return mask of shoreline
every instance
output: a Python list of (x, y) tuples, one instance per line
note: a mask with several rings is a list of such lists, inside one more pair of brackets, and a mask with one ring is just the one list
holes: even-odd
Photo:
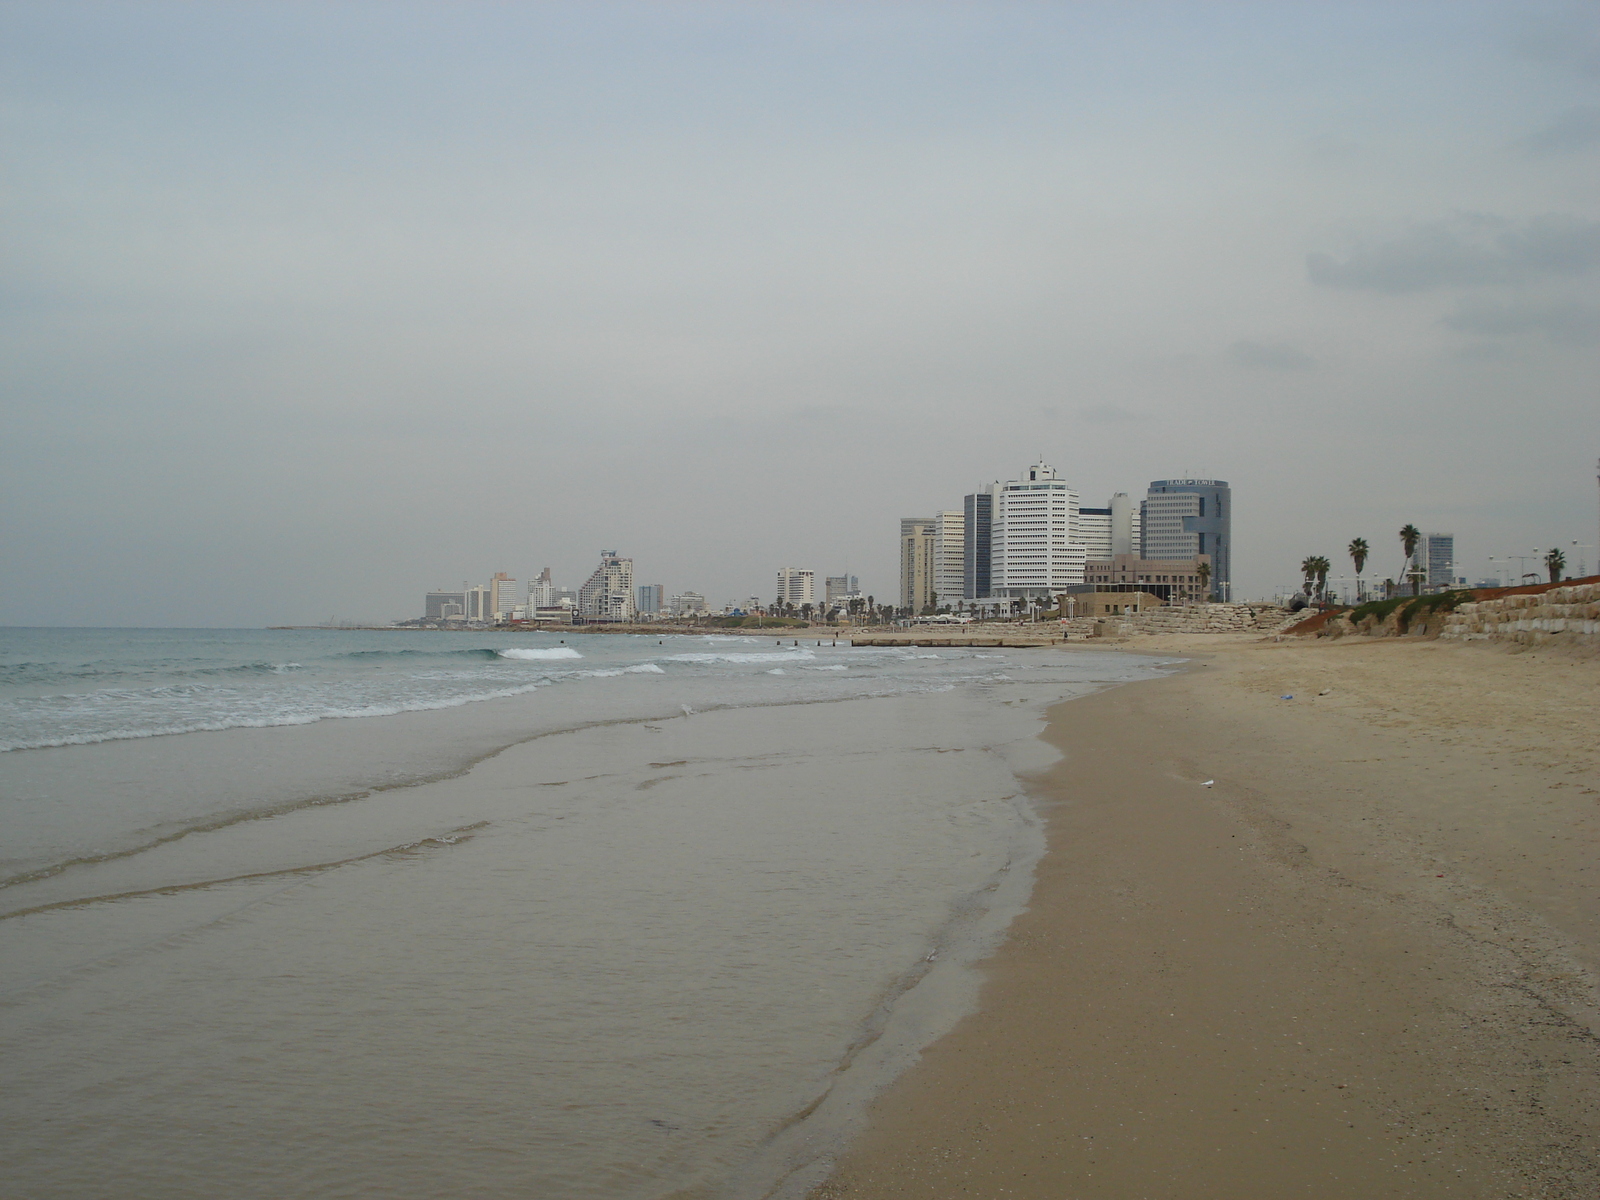
[(1190, 657), (1189, 669), (1166, 680), (1130, 684), (1052, 707), (1045, 739), (1066, 755), (1038, 781), (1049, 842), (1029, 905), (988, 964), (978, 1007), (882, 1094), (814, 1200), (973, 1195), (1244, 1200), (1286, 1197), (1570, 1197), (1600, 1190), (1600, 989), (1600, 870), (1596, 870), (1600, 752), (1593, 747), (1600, 688), (1593, 665), (1559, 654), (1425, 643), (1314, 644), (1162, 637), (1149, 650)]

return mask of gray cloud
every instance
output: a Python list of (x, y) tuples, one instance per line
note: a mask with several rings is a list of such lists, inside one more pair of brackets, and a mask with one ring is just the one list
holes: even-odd
[(1295, 347), (1284, 343), (1265, 343), (1250, 341), (1239, 341), (1232, 344), (1227, 351), (1228, 358), (1237, 365), (1248, 367), (1298, 371), (1312, 368), (1316, 361), (1309, 355)]
[(1460, 214), (1451, 218), (1417, 224), (1393, 239), (1356, 246), (1343, 260), (1319, 252), (1308, 256), (1307, 267), (1311, 281), (1320, 286), (1402, 293), (1438, 288), (1522, 283), (1542, 277), (1580, 274), (1600, 264), (1600, 222), (1566, 214), (1548, 214), (1521, 220), (1485, 214)]
[(1600, 26), (1588, 11), (1565, 13), (1542, 13), (1527, 18), (1515, 40), (1516, 49), (1524, 56), (1538, 62), (1561, 67), (1590, 78), (1600, 78)]
[(1554, 343), (1568, 345), (1590, 345), (1600, 340), (1600, 310), (1573, 300), (1506, 303), (1487, 301), (1465, 301), (1443, 319), (1447, 326), (1460, 332), (1486, 337), (1507, 337), (1525, 334), (1541, 334)]
[(1081, 409), (1078, 414), (1083, 420), (1098, 424), (1126, 424), (1136, 422), (1142, 419), (1138, 414), (1115, 404), (1102, 404)]
[(1578, 152), (1600, 144), (1600, 106), (1587, 106), (1569, 109), (1548, 125), (1516, 143), (1524, 152), (1534, 156), (1558, 155)]

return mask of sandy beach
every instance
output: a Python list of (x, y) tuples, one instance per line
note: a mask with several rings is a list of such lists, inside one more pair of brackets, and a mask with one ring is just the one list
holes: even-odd
[(1246, 637), (1141, 639), (1137, 648), (1191, 658), (1187, 672), (1056, 706), (1046, 736), (1065, 756), (1037, 782), (1050, 836), (1030, 906), (989, 965), (979, 1007), (883, 1094), (816, 1200), (898, 1197), (1138, 1198), (1577, 1197), (1600, 1195), (1600, 894), (1600, 662), (1576, 653), (1417, 641), (1275, 642)]

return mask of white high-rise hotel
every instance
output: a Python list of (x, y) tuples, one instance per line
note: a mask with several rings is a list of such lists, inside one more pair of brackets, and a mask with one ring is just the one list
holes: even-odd
[(796, 607), (806, 604), (815, 603), (815, 570), (791, 567), (784, 567), (779, 569), (777, 577), (777, 599), (779, 604), (792, 604)]
[(1079, 537), (1079, 494), (1051, 467), (1041, 461), (1023, 471), (1019, 479), (999, 485), (995, 492), (990, 537), (990, 596), (1007, 599), (1051, 595), (1062, 588), (1083, 582), (1087, 549)]

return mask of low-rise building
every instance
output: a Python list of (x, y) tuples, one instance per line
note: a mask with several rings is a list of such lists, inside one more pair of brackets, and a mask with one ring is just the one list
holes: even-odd
[(1092, 561), (1085, 564), (1084, 589), (1097, 592), (1142, 591), (1158, 596), (1166, 603), (1199, 603), (1210, 589), (1202, 584), (1201, 563), (1209, 564), (1209, 555), (1200, 555), (1186, 559), (1147, 559), (1130, 554), (1114, 555), (1109, 561)]
[(703, 594), (690, 591), (673, 596), (668, 603), (671, 615), (677, 617), (699, 614), (706, 612), (706, 601)]
[(1161, 596), (1141, 590), (1126, 591), (1095, 591), (1070, 593), (1065, 596), (1065, 610), (1062, 615), (1066, 618), (1083, 617), (1106, 617), (1151, 610), (1162, 607), (1165, 602)]

